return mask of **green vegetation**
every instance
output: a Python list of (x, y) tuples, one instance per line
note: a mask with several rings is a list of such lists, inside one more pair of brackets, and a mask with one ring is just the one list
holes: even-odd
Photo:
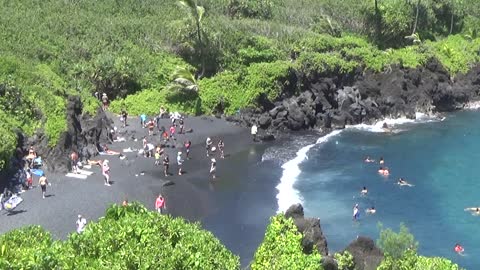
[(264, 240), (258, 249), (255, 253), (253, 261), (251, 264), (251, 270), (262, 270), (266, 269), (273, 270), (277, 269), (308, 270), (321, 270), (322, 268), (320, 261), (321, 257), (316, 249), (310, 254), (304, 254), (303, 249), (301, 244), (302, 236), (298, 231), (293, 221), (291, 218), (287, 219), (283, 214), (280, 214), (271, 218), (271, 223), (268, 225)]
[(377, 244), (385, 254), (385, 258), (377, 269), (378, 270), (397, 270), (410, 269), (414, 270), (418, 269), (427, 270), (460, 270), (459, 266), (444, 258), (432, 257), (426, 257), (418, 255), (416, 251), (418, 246), (418, 242), (416, 242), (414, 236), (409, 231), (407, 227), (402, 223), (400, 225), (400, 229), (398, 233), (395, 232), (390, 229), (383, 229), (381, 223), (379, 226), (380, 230), (380, 237)]
[[(68, 95), (80, 96), (84, 104), (84, 112), (94, 114), (98, 108), (98, 103), (93, 97), (93, 92), (106, 93), (112, 100), (111, 109), (116, 113), (126, 108), (131, 115), (145, 113), (152, 114), (157, 113), (161, 104), (172, 111), (180, 111), (191, 114), (234, 113), (245, 107), (258, 107), (276, 100), (283, 91), (299, 91), (291, 82), (291, 75), (298, 71), (313, 75), (334, 75), (353, 72), (359, 68), (382, 72), (397, 65), (407, 68), (413, 68), (423, 65), (431, 58), (437, 58), (452, 75), (467, 72), (472, 65), (479, 62), (480, 40), (480, 2), (475, 0), (372, 0), (368, 1), (346, 0), (164, 0), (109, 0), (101, 1), (85, 0), (71, 1), (49, 0), (39, 2), (34, 0), (16, 1), (0, 0), (0, 102), (0, 170), (4, 167), (16, 144), (17, 131), (30, 135), (39, 129), (46, 134), (52, 147), (66, 129), (65, 111)], [(181, 91), (171, 86), (179, 86), (178, 70), (186, 70), (193, 75), (189, 85), (180, 83)], [(187, 91), (194, 86), (196, 91)]]
[(416, 250), (418, 247), (418, 242), (416, 242), (414, 237), (409, 231), (407, 227), (401, 222), (399, 232), (397, 233), (390, 229), (391, 228), (383, 229), (383, 224), (379, 224), (380, 236), (377, 242), (378, 247), (387, 255), (392, 257), (395, 259), (402, 257), (404, 253), (408, 250)]
[(140, 204), (134, 203), (126, 207), (114, 205), (107, 209), (106, 216), (95, 223), (89, 223), (85, 231), (81, 234), (72, 233), (65, 242), (54, 241), (49, 233), (37, 226), (29, 227), (15, 230), (0, 236), (0, 269), (134, 269), (239, 269), (239, 258), (235, 256), (229, 251), (210, 233), (201, 229), (199, 225), (187, 223), (179, 218), (173, 218), (149, 211)]
[(347, 251), (342, 252), (336, 253), (334, 255), (335, 260), (337, 261), (338, 267), (339, 270), (354, 270), (354, 264), (353, 257), (351, 253)]

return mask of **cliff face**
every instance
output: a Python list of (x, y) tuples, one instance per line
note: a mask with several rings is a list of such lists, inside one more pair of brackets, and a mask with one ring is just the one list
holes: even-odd
[(228, 119), (250, 126), (255, 124), (270, 132), (275, 132), (288, 130), (317, 129), (340, 129), (349, 124), (370, 123), (385, 117), (397, 118), (402, 117), (414, 118), (416, 112), (431, 113), (448, 112), (463, 108), (466, 103), (478, 100), (480, 91), (480, 66), (475, 66), (466, 74), (452, 78), (439, 62), (432, 59), (425, 66), (414, 69), (405, 69), (398, 67), (394, 67), (383, 73), (375, 73), (358, 70), (353, 74), (340, 75), (332, 74), (304, 74), (296, 71), (295, 79), (291, 83), (297, 86), (295, 90), (286, 89), (279, 100), (272, 102), (263, 102), (261, 108), (243, 110), (240, 114)]
[(81, 159), (86, 159), (96, 155), (98, 144), (108, 143), (108, 134), (112, 126), (112, 120), (107, 117), (104, 112), (100, 109), (94, 117), (82, 113), (82, 103), (79, 97), (70, 97), (68, 101), (67, 110), (67, 131), (62, 134), (58, 143), (53, 147), (48, 146), (48, 141), (46, 136), (41, 132), (36, 133), (34, 136), (20, 140), (19, 147), (26, 151), (30, 146), (34, 146), (35, 149), (44, 161), (43, 169), (51, 171), (62, 172), (67, 172), (70, 168), (70, 153), (74, 150), (78, 152)]

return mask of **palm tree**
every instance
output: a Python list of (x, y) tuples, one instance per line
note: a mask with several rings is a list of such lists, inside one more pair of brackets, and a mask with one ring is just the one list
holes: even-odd
[(204, 46), (203, 42), (202, 19), (205, 12), (204, 7), (197, 5), (197, 0), (179, 0), (178, 2), (179, 6), (188, 10), (189, 15), (194, 22), (196, 27), (196, 34), (198, 43), (200, 48), (201, 70), (201, 72), (198, 77), (201, 78), (205, 72)]
[(177, 67), (172, 76), (173, 78), (172, 82), (168, 85), (167, 84), (167, 89), (170, 91), (189, 91), (197, 93), (199, 89), (199, 87), (197, 83), (197, 81), (192, 73), (187, 68), (181, 67)]

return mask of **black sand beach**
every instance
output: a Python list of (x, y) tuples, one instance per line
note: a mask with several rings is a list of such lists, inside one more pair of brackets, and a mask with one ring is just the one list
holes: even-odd
[[(104, 215), (106, 207), (113, 203), (121, 203), (124, 199), (141, 202), (153, 210), (156, 196), (161, 193), (165, 196), (167, 212), (173, 216), (180, 216), (192, 221), (200, 221), (205, 228), (213, 233), (230, 249), (236, 254), (241, 256), (242, 265), (247, 265), (261, 241), (270, 216), (275, 215), (276, 207), (275, 188), (281, 173), (280, 167), (272, 162), (261, 162), (263, 151), (269, 145), (252, 141), (248, 130), (223, 120), (211, 117), (191, 117), (185, 119), (185, 127), (194, 129), (192, 133), (177, 135), (176, 148), (166, 148), (170, 158), (170, 177), (163, 176), (163, 166), (154, 166), (154, 158), (139, 157), (136, 152), (125, 153), (126, 159), (122, 160), (115, 156), (99, 156), (94, 159), (108, 159), (110, 162), (112, 186), (108, 187), (104, 185), (100, 167), (91, 167), (94, 174), (85, 179), (69, 178), (62, 174), (51, 174), (47, 172), (47, 176), (52, 185), (47, 188), (47, 199), (42, 199), (39, 188), (35, 188), (20, 195), (25, 200), (11, 214), (4, 211), (0, 214), (0, 233), (31, 224), (40, 225), (60, 239), (75, 231), (75, 222), (78, 214), (82, 214), (88, 220), (96, 220)], [(147, 134), (147, 129), (141, 128), (138, 118), (129, 119), (129, 125), (125, 129), (121, 127), (118, 117), (112, 115), (121, 137), (128, 134), (126, 142), (116, 142), (109, 146), (111, 150), (120, 151), (127, 148), (138, 149), (142, 147), (142, 137)], [(219, 139), (224, 139), (226, 159), (220, 159), (218, 151), (214, 154), (217, 161), (217, 179), (212, 182), (209, 174), (210, 160), (205, 151), (205, 141), (208, 136), (217, 144)], [(176, 157), (179, 150), (183, 151), (182, 143), (188, 139), (192, 142), (191, 159), (184, 162), (185, 175), (180, 176), (176, 175), (177, 166)], [(159, 141), (159, 131), (148, 140), (155, 144)], [(170, 119), (162, 119), (161, 124), (168, 128)], [(164, 185), (167, 181), (172, 181), (174, 185)], [(38, 181), (38, 177), (34, 177), (34, 185)], [(131, 139), (132, 135), (137, 138), (136, 142)]]

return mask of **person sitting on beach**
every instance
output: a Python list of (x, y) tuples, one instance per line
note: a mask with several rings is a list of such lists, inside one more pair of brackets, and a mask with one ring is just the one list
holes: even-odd
[(470, 211), (472, 215), (476, 216), (480, 215), (480, 207), (468, 207), (470, 208), (465, 208), (464, 211)]
[(124, 207), (128, 206), (128, 200), (126, 199), (122, 202), (122, 206)]
[(364, 186), (362, 190), (361, 189), (361, 194), (362, 196), (366, 196), (368, 193), (368, 191), (366, 187)]
[(108, 144), (104, 144), (102, 148), (103, 152), (110, 155), (119, 155), (122, 153), (109, 149), (107, 145)]
[(33, 146), (30, 146), (28, 153), (28, 156), (27, 154), (26, 159), (28, 163), (29, 168), (33, 168), (34, 161), (37, 157), (37, 155), (36, 151), (35, 151)]
[(154, 151), (155, 147), (153, 144), (149, 143), (147, 143), (144, 149), (144, 156), (147, 158), (149, 158), (153, 156), (154, 155)]
[(376, 212), (376, 211), (375, 207), (371, 206), (373, 207), (367, 209), (366, 212), (368, 214), (375, 214)]
[(381, 175), (387, 176), (389, 175), (389, 171), (388, 168), (384, 167), (386, 168), (380, 167), (378, 171)]
[(364, 160), (364, 162), (368, 163), (375, 162), (375, 160), (369, 158), (371, 157), (367, 156)]
[(397, 182), (398, 185), (403, 186), (411, 186), (409, 187), (414, 186), (412, 185), (402, 178), (399, 178), (399, 180)]
[(457, 254), (462, 255), (464, 251), (464, 248), (458, 243), (456, 243), (455, 247), (454, 245), (454, 250)]

